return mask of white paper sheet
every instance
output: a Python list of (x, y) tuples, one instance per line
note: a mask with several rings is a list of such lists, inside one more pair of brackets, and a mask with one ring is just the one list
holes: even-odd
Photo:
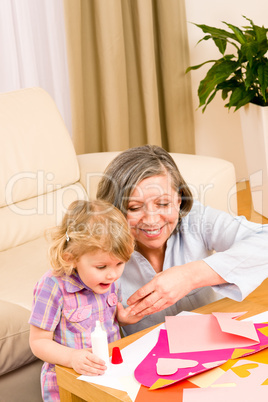
[(131, 400), (134, 402), (140, 387), (140, 383), (138, 383), (134, 376), (134, 371), (135, 369), (147, 355), (157, 342), (160, 329), (166, 328), (165, 327), (164, 323), (139, 339), (121, 350), (121, 354), (123, 359), (123, 363), (116, 365), (110, 363), (110, 366), (105, 374), (101, 376), (81, 376), (77, 379), (88, 382), (113, 388), (127, 392)]

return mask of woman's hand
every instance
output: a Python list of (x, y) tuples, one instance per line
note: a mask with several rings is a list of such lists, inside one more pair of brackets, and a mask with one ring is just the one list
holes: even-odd
[(172, 305), (182, 298), (194, 289), (205, 286), (210, 286), (225, 283), (225, 281), (203, 261), (192, 262), (181, 266), (175, 266), (170, 268), (155, 275), (153, 279), (137, 291), (126, 301), (131, 308), (131, 313), (141, 319), (144, 315), (152, 314), (162, 310)]
[(104, 361), (92, 353), (91, 348), (89, 349), (72, 349), (71, 361), (71, 365), (74, 370), (79, 374), (88, 375), (90, 376), (95, 375), (100, 375), (104, 374), (107, 368)]

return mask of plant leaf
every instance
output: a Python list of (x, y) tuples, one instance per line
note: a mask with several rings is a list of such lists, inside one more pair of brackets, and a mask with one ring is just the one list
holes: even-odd
[(201, 29), (204, 33), (208, 33), (214, 38), (219, 38), (223, 39), (230, 38), (234, 40), (237, 40), (236, 35), (235, 35), (231, 32), (229, 32), (225, 30), (209, 26), (202, 24), (193, 24), (195, 25)]
[(208, 40), (212, 38), (211, 35), (207, 35), (205, 36), (198, 41), (197, 44), (198, 44), (204, 40), (204, 41)]
[[(267, 29), (263, 27), (264, 26), (260, 27), (254, 24), (252, 20), (244, 16), (243, 17), (249, 21), (252, 27), (253, 31), (255, 35), (254, 35), (257, 41), (260, 43), (266, 40), (267, 40), (267, 35), (268, 29)], [(251, 30), (247, 29), (247, 32), (250, 33), (250, 31)]]
[(264, 63), (266, 64), (260, 64), (258, 68), (258, 78), (260, 85), (262, 95), (266, 103), (267, 99), (267, 95), (268, 81), (268, 63)]
[(237, 67), (237, 62), (230, 60), (226, 60), (223, 58), (216, 62), (211, 68), (208, 72), (206, 76), (200, 83), (198, 90), (198, 94), (200, 103), (199, 106), (201, 106), (205, 104), (207, 100), (211, 93), (215, 90), (217, 85), (223, 82), (234, 72)]
[(206, 106), (213, 100), (217, 92), (217, 90), (215, 90), (208, 99), (206, 103)]
[(253, 86), (256, 81), (257, 75), (257, 71), (255, 67), (255, 65), (253, 69), (253, 67), (248, 67), (246, 70), (246, 78), (244, 82), (245, 82), (245, 86), (247, 90), (248, 90), (250, 86)]
[(236, 111), (243, 106), (251, 102), (254, 97), (254, 92), (249, 91), (243, 98), (238, 101), (236, 107), (235, 106), (235, 111)]
[(224, 22), (224, 24), (225, 24), (234, 32), (236, 39), (240, 42), (238, 43), (244, 44), (246, 42), (246, 38), (244, 34), (241, 29), (231, 24)]
[(255, 56), (256, 58), (259, 48), (258, 43), (254, 41), (250, 41), (252, 42), (247, 42), (241, 45), (241, 53), (243, 56), (245, 55), (249, 62), (250, 66), (252, 66), (254, 58)]
[(240, 87), (235, 88), (230, 97), (229, 102), (226, 106), (230, 109), (230, 107), (235, 106), (235, 110), (236, 110), (243, 106), (251, 101), (254, 97), (255, 96), (254, 91), (247, 91), (244, 86), (245, 85), (238, 86)]
[[(222, 22), (229, 28), (230, 32), (226, 30), (199, 24), (194, 24), (206, 34), (202, 40), (207, 40), (212, 39), (215, 45), (219, 50), (223, 57), (217, 60), (210, 60), (196, 66), (189, 67), (186, 72), (197, 69), (205, 64), (212, 62), (212, 66), (208, 71), (204, 79), (200, 81), (198, 90), (199, 102), (199, 107), (203, 106), (203, 112), (209, 103), (214, 99), (215, 95), (218, 91), (222, 91), (222, 99), (225, 100), (229, 97), (229, 102), (224, 106), (231, 107), (235, 107), (235, 110), (250, 102), (263, 106), (268, 106), (268, 37), (267, 39), (268, 29), (255, 25), (251, 19), (243, 16), (249, 23), (245, 26), (241, 28), (225, 22)], [(225, 54), (227, 47), (227, 42), (236, 47), (237, 52), (236, 55)]]
[(209, 60), (207, 61), (202, 63), (198, 65), (193, 66), (189, 66), (186, 70), (186, 74), (187, 73), (191, 70), (195, 70), (198, 69), (204, 65), (208, 63), (214, 62), (215, 64), (216, 60)]
[(220, 53), (224, 55), (226, 48), (227, 43), (226, 39), (217, 38), (213, 38), (213, 37), (211, 38), (215, 41), (214, 42), (218, 48), (220, 52)]
[[(189, 71), (198, 69), (204, 65), (208, 63), (216, 63), (219, 61), (215, 60), (209, 60), (207, 61), (206, 61), (198, 65), (192, 66), (190, 66), (187, 68), (185, 73), (188, 73)], [(234, 58), (235, 57), (232, 53), (231, 55), (227, 55), (222, 59), (219, 60), (230, 60)]]

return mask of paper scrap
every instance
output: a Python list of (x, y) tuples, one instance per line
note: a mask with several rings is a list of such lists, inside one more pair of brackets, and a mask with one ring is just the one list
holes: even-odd
[(198, 365), (198, 362), (195, 360), (182, 359), (166, 358), (158, 358), (158, 360), (156, 364), (157, 372), (158, 375), (170, 375), (176, 373), (178, 369), (194, 367)]
[(170, 353), (177, 353), (194, 352), (213, 350), (218, 350), (231, 348), (248, 347), (259, 343), (259, 338), (254, 326), (253, 322), (234, 321), (233, 317), (238, 317), (240, 313), (215, 313), (215, 314), (184, 316), (166, 316), (166, 325), (168, 336), (169, 347)]

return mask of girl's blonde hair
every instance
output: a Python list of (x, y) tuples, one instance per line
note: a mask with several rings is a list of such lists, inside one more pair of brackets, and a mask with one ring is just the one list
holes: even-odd
[(118, 209), (108, 202), (100, 200), (94, 201), (84, 201), (80, 200), (72, 203), (69, 207), (62, 221), (61, 225), (50, 230), (48, 234), (51, 240), (51, 244), (49, 248), (49, 257), (51, 265), (55, 274), (59, 276), (65, 275), (71, 275), (75, 267), (73, 262), (78, 260), (84, 253), (101, 251), (106, 252), (116, 257), (125, 262), (128, 261), (134, 249), (134, 240), (130, 232), (130, 229), (124, 216)]

